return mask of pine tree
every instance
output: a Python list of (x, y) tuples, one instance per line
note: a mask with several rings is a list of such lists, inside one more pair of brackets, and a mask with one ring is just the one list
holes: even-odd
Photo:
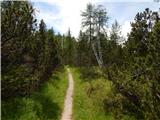
[(88, 36), (89, 40), (88, 41), (92, 48), (94, 54), (96, 58), (98, 64), (101, 69), (103, 65), (102, 50), (101, 51), (100, 35), (101, 29), (105, 30), (104, 29), (104, 25), (105, 26), (108, 19), (106, 11), (103, 7), (104, 6), (98, 6), (96, 7), (90, 3), (88, 4), (87, 5), (87, 9), (83, 12), (82, 12), (81, 16), (83, 17), (82, 22), (82, 27), (85, 28), (86, 28), (86, 33), (87, 33), (89, 37)]

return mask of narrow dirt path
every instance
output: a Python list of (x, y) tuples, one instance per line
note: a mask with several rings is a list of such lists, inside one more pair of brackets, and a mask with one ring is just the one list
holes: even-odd
[(73, 80), (72, 73), (71, 73), (69, 68), (67, 68), (68, 74), (68, 80), (69, 82), (67, 91), (64, 104), (64, 111), (63, 109), (61, 120), (72, 120), (72, 109), (73, 95), (74, 84)]

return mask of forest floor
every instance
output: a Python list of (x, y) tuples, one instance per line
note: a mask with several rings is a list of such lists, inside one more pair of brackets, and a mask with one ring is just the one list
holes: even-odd
[(66, 96), (64, 104), (64, 110), (63, 111), (61, 120), (71, 120), (72, 118), (72, 108), (73, 96), (74, 84), (73, 80), (72, 73), (71, 73), (69, 68), (67, 68), (68, 74), (68, 90), (67, 88)]

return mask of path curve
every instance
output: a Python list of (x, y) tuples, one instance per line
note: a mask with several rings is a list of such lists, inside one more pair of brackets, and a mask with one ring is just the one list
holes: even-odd
[(61, 120), (72, 120), (72, 109), (73, 95), (74, 84), (73, 80), (72, 73), (71, 73), (69, 68), (67, 68), (68, 74), (68, 82), (69, 82), (67, 91), (64, 104), (64, 111), (63, 109)]

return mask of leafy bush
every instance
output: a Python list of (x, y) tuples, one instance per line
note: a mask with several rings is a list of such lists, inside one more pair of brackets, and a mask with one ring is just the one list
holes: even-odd
[(97, 67), (82, 67), (79, 69), (80, 73), (80, 78), (84, 80), (85, 81), (90, 81), (95, 79), (103, 77), (102, 76), (102, 71)]

